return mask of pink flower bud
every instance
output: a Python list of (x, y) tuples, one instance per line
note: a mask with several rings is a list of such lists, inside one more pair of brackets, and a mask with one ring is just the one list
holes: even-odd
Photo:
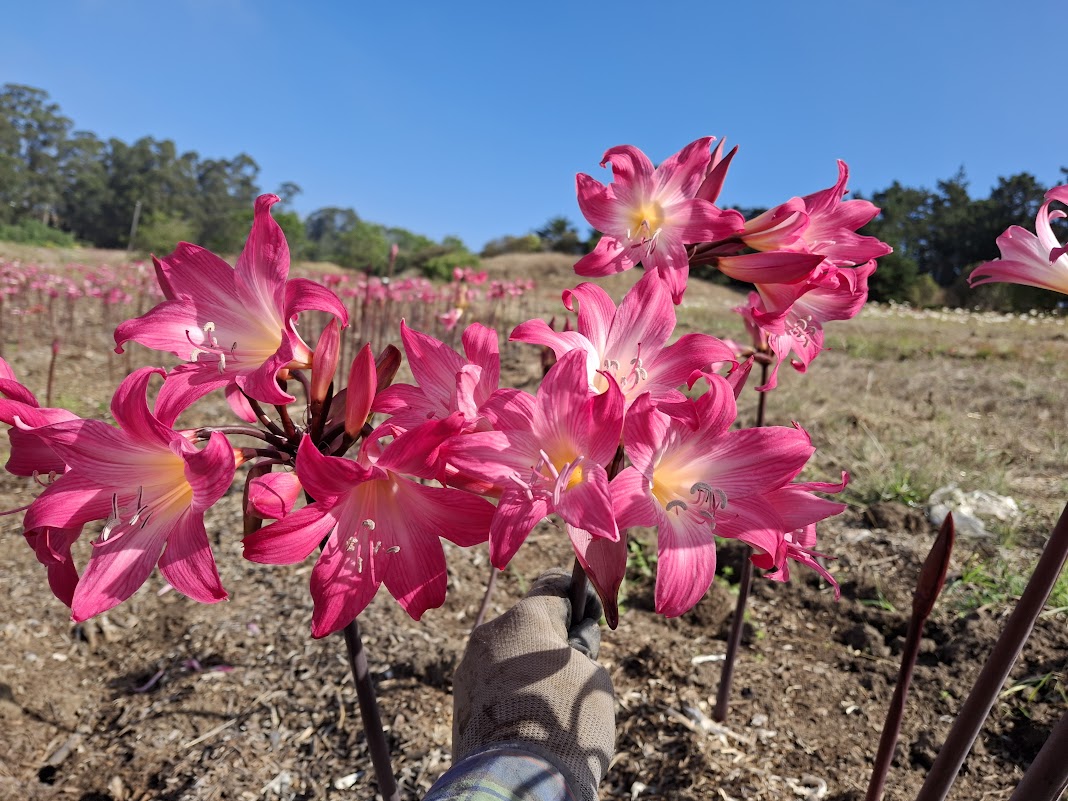
[(321, 408), (335, 374), (338, 362), (340, 349), (340, 327), (335, 317), (323, 330), (312, 355), (312, 364), (310, 392), (312, 407)]
[(399, 369), (402, 359), (402, 354), (396, 346), (390, 344), (385, 346), (375, 359), (375, 367), (377, 378), (376, 395), (391, 385)]
[(348, 437), (356, 438), (366, 421), (376, 393), (377, 377), (372, 352), (369, 344), (365, 344), (353, 361), (351, 365), (346, 395), (345, 422), (345, 430)]

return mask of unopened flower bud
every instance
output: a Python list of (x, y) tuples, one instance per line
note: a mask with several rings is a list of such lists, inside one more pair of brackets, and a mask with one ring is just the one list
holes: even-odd
[(381, 392), (392, 384), (401, 364), (402, 356), (400, 350), (390, 343), (379, 353), (375, 360), (375, 367), (377, 378), (376, 394)]
[(345, 420), (345, 433), (352, 438), (357, 438), (367, 419), (377, 391), (378, 378), (370, 345), (366, 343), (352, 362), (346, 393)]
[(340, 330), (337, 320), (333, 319), (324, 329), (321, 334), (312, 357), (312, 366), (310, 390), (310, 397), (313, 413), (322, 408), (335, 374), (338, 362), (340, 349)]

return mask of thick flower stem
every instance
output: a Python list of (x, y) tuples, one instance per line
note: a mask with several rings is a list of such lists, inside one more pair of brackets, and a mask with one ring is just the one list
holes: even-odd
[(358, 622), (354, 620), (343, 629), (350, 668), (353, 676), (360, 712), (380, 794), (385, 801), (399, 801), (399, 792), (392, 769), (388, 744), (383, 729), (375, 692), (369, 670), (367, 658), (360, 636)]
[(472, 632), (482, 624), (488, 610), (493, 592), (500, 572), (496, 567), (491, 565), (491, 572), (487, 583), (485, 592), (472, 627)]
[[(746, 606), (753, 574), (753, 566), (750, 557), (751, 549), (746, 547), (742, 564), (737, 601), (729, 636), (717, 694), (717, 698), (712, 717), (716, 722), (724, 722), (728, 712), (730, 695), (735, 665), (741, 641)], [(764, 427), (765, 421), (767, 391), (759, 393), (755, 428)], [(769, 367), (767, 363), (761, 361), (761, 386), (767, 383)]]
[(573, 623), (581, 620), (585, 612), (585, 607), (587, 592), (587, 576), (577, 557), (574, 562), (569, 591), (569, 597), (572, 613), (571, 619)]
[(729, 701), (735, 665), (743, 631), (745, 609), (753, 573), (752, 563), (748, 557), (748, 547), (741, 569), (739, 588), (739, 593), (728, 641), (727, 648), (718, 688), (716, 704), (713, 711), (713, 719), (718, 722), (724, 722), (729, 708)]
[[(1031, 577), (970, 693), (966, 699), (917, 797), (917, 801), (943, 801), (947, 794), (1004, 684), (1014, 663), (1047, 601), (1068, 557), (1068, 506), (1066, 506), (1051, 535)], [(1055, 757), (1063, 762), (1064, 755), (1062, 751)], [(1054, 796), (1033, 796), (1040, 799)]]
[(955, 537), (953, 518), (951, 513), (946, 519), (920, 573), (917, 584), (897, 681), (882, 732), (865, 801), (881, 801), (896, 745), (898, 741), (910, 684), (919, 652), (924, 625), (943, 586)]
[(1053, 801), (1061, 797), (1068, 784), (1068, 759), (1064, 759), (1068, 751), (1068, 710), (1066, 710), (1026, 772), (1020, 783), (1010, 797), (1009, 801)]

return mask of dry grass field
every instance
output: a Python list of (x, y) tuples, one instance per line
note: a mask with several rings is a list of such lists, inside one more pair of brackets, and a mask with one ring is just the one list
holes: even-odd
[[(843, 588), (841, 601), (811, 573), (799, 568), (788, 586), (757, 580), (736, 677), (734, 706), (725, 727), (709, 721), (742, 551), (724, 542), (714, 589), (692, 612), (671, 621), (651, 611), (655, 545), (647, 532), (637, 531), (619, 629), (605, 634), (602, 656), (618, 692), (618, 753), (602, 787), (602, 798), (623, 800), (798, 799), (860, 801), (896, 672), (916, 572), (935, 535), (923, 508), (932, 491), (949, 484), (1011, 496), (1022, 510), (1019, 519), (958, 542), (947, 584), (924, 641), (887, 798), (911, 800), (1068, 495), (1068, 328), (1065, 319), (871, 307), (853, 321), (828, 326), (828, 349), (803, 376), (786, 367), (768, 402), (769, 424), (801, 423), (819, 448), (808, 478), (827, 480), (849, 471), (848, 512), (821, 527), (820, 550), (838, 557), (829, 567)], [(96, 801), (373, 798), (369, 761), (340, 637), (310, 640), (309, 563), (282, 569), (241, 561), (240, 483), (206, 519), (230, 602), (204, 607), (170, 591), (157, 574), (128, 603), (82, 626), (72, 625), (21, 537), (17, 514), (0, 521), (0, 798)], [(405, 800), (419, 798), (449, 763), (452, 676), (489, 572), (486, 552), (449, 549), (450, 595), (445, 605), (415, 624), (382, 592), (361, 619)], [(950, 796), (961, 799), (1005, 799), (1068, 702), (1068, 580), (1062, 580)], [(140, 350), (129, 360), (110, 354), (107, 331), (97, 340), (66, 344), (57, 363), (56, 399), (87, 415), (105, 410), (116, 378), (127, 368), (161, 361)], [(546, 521), (502, 577), (491, 613), (504, 610), (545, 567), (571, 564), (564, 532)], [(539, 283), (531, 305), (540, 315), (562, 317), (559, 291), (575, 282), (566, 257), (502, 257), (484, 264), (493, 277), (530, 277)], [(730, 310), (742, 298), (725, 287), (692, 281), (676, 334), (697, 330), (741, 340), (744, 330)], [(4, 354), (24, 382), (43, 398), (51, 341), (9, 338)], [(512, 345), (505, 349), (505, 379), (530, 390), (539, 374), (536, 350)], [(0, 479), (3, 509), (24, 505), (34, 496), (34, 485), (7, 475)], [(743, 426), (753, 422), (757, 398), (748, 389), (739, 402)], [(605, 283), (618, 298), (636, 277), (624, 274)], [(42, 259), (42, 253), (9, 253), (0, 245), (0, 259)], [(86, 261), (86, 254), (53, 254), (57, 260)]]

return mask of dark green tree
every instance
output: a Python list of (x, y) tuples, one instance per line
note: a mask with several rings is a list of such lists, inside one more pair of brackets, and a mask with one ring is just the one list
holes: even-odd
[(548, 251), (579, 255), (586, 252), (585, 242), (581, 238), (577, 229), (567, 217), (557, 216), (549, 219), (541, 228), (535, 230), (535, 234), (540, 238), (544, 249)]
[(60, 164), (62, 149), (73, 122), (60, 113), (58, 105), (49, 101), (47, 92), (32, 87), (6, 83), (0, 91), (0, 203), (2, 219), (12, 220), (35, 219), (45, 224), (53, 223), (64, 189)]

